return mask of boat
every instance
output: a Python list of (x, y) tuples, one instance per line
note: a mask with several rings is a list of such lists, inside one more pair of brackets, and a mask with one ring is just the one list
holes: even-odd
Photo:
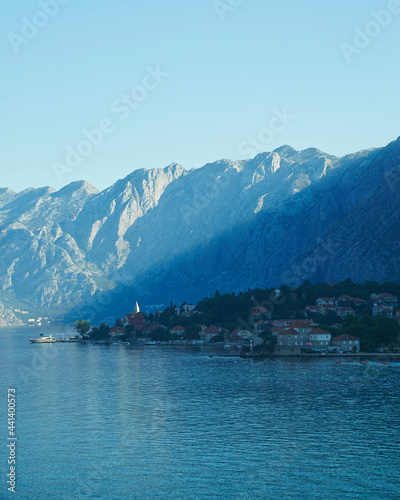
[(41, 336), (37, 339), (29, 339), (31, 343), (56, 343), (57, 341), (57, 339), (53, 338), (52, 335), (46, 336), (45, 336), (42, 334), (39, 335)]
[(59, 340), (59, 342), (66, 343), (74, 343), (81, 342), (81, 339), (77, 336), (73, 337), (66, 339), (63, 338)]

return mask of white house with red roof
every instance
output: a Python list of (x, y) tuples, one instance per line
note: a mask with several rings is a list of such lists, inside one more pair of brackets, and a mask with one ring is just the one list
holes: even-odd
[(326, 350), (330, 344), (331, 340), (331, 334), (324, 330), (317, 328), (311, 331), (308, 336), (308, 340), (312, 343), (311, 349), (316, 350)]
[(336, 304), (336, 299), (333, 297), (321, 297), (316, 300), (316, 303), (319, 307), (324, 306), (333, 306), (333, 308)]
[(344, 305), (348, 305), (352, 298), (352, 297), (346, 294), (343, 294), (337, 298), (337, 303)]
[(390, 304), (394, 305), (397, 304), (398, 300), (397, 297), (389, 293), (381, 293), (380, 295), (383, 300), (386, 304)]
[(386, 305), (382, 305), (374, 304), (373, 308), (372, 309), (372, 314), (374, 317), (380, 315), (387, 316), (388, 318), (392, 318), (393, 316), (393, 306)]
[(309, 333), (313, 331), (313, 326), (308, 324), (301, 320), (294, 320), (289, 326), (281, 328), (283, 329), (277, 332), (278, 340), (278, 346), (287, 346), (304, 347), (308, 341), (308, 337)]
[(307, 317), (307, 313), (321, 313), (321, 308), (317, 305), (307, 305), (305, 309), (305, 314)]
[(110, 328), (110, 331), (111, 337), (117, 337), (125, 334), (125, 328), (121, 327), (114, 326)]
[(208, 343), (215, 337), (219, 335), (222, 331), (217, 327), (213, 325), (211, 325), (211, 326), (204, 329), (199, 333), (200, 337), (203, 342)]
[(176, 334), (180, 336), (182, 336), (185, 332), (185, 328), (179, 325), (177, 325), (170, 329), (169, 332), (171, 334)]
[(337, 307), (336, 310), (337, 315), (341, 317), (342, 318), (344, 318), (349, 315), (351, 316), (355, 316), (356, 313), (355, 310), (350, 307), (346, 306), (348, 307)]

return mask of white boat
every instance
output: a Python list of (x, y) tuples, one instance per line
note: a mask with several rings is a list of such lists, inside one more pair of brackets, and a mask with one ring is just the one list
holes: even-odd
[(39, 335), (41, 336), (37, 339), (29, 339), (31, 343), (53, 343), (57, 342), (57, 339), (53, 338), (52, 335), (46, 336), (45, 336), (42, 334)]

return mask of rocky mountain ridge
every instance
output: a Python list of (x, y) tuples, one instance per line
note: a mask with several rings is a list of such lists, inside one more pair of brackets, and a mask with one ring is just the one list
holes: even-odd
[(176, 163), (162, 169), (136, 170), (101, 193), (87, 182), (75, 182), (56, 192), (48, 187), (15, 193), (7, 188), (0, 190), (0, 303), (23, 305), (28, 309), (52, 311), (61, 316), (86, 305), (99, 316), (123, 313), (133, 300), (140, 299), (144, 305), (167, 305), (169, 301), (196, 300), (215, 291), (234, 291), (261, 286), (297, 285), (306, 279), (336, 281), (343, 278), (385, 280), (400, 279), (398, 218), (400, 214), (396, 192), (399, 183), (400, 143), (399, 139), (384, 148), (372, 149), (339, 158), (312, 148), (302, 151), (285, 146), (247, 161), (221, 160), (189, 172)]

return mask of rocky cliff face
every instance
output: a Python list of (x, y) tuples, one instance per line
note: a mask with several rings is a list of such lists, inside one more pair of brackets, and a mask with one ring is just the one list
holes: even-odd
[[(75, 182), (55, 193), (51, 188), (29, 189), (17, 194), (7, 189), (0, 190), (0, 303), (3, 296), (9, 304), (18, 303), (39, 310), (46, 308), (61, 314), (81, 304), (102, 302), (95, 310), (106, 316), (109, 310), (123, 313), (124, 300), (142, 299), (142, 303), (164, 305), (170, 300), (196, 300), (218, 289), (232, 291), (253, 287), (285, 284), (296, 285), (307, 279), (335, 281), (347, 277), (359, 280), (374, 279), (381, 280), (400, 279), (399, 230), (396, 224), (399, 218), (400, 139), (386, 147), (337, 158), (315, 149), (300, 151), (284, 146), (271, 153), (263, 153), (248, 161), (221, 160), (190, 172), (175, 164), (161, 170), (137, 170), (101, 193), (86, 182)], [(102, 291), (111, 290), (106, 301), (98, 298)]]

